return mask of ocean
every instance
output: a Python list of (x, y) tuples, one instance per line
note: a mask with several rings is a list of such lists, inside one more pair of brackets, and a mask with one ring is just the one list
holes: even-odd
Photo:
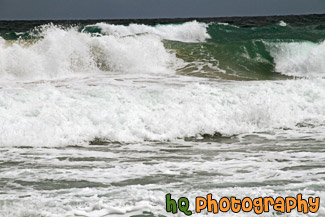
[[(0, 21), (0, 216), (9, 217), (114, 216), (175, 216), (166, 211), (165, 195), (170, 193), (173, 198), (188, 197), (193, 216), (318, 216), (325, 216), (325, 15), (300, 16), (130, 20), (12, 21)], [(305, 197), (320, 197), (320, 206), (317, 213), (304, 214), (294, 210), (290, 213), (280, 213), (274, 210), (258, 215), (253, 212), (241, 212), (237, 214), (229, 212), (215, 214), (204, 211), (195, 214), (195, 198), (211, 193), (217, 199), (234, 196), (238, 198), (277, 197), (295, 196), (300, 193)], [(186, 216), (180, 212), (176, 216)]]

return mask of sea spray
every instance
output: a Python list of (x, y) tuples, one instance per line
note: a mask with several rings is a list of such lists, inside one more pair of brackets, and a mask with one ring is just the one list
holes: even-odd
[(2, 39), (1, 50), (0, 75), (3, 78), (34, 79), (57, 79), (85, 74), (87, 75), (105, 71), (128, 73), (167, 73), (181, 61), (177, 59), (173, 53), (166, 50), (160, 38), (154, 35), (144, 35), (120, 38), (113, 36), (92, 37), (89, 33), (81, 33), (72, 28), (67, 30), (52, 26), (43, 32), (43, 38), (37, 40), (28, 45), (15, 42), (10, 45), (5, 46)]

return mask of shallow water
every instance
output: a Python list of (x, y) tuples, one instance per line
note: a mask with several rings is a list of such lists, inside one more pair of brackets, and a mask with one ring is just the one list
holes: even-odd
[[(270, 136), (247, 135), (242, 137), (208, 139), (204, 141), (146, 142), (130, 144), (120, 144), (116, 143), (93, 145), (85, 147), (41, 148), (1, 148), (0, 181), (3, 187), (1, 191), (1, 201), (2, 213), (8, 216), (18, 215), (27, 216), (73, 216), (77, 215), (88, 216), (104, 216), (114, 214), (124, 214), (129, 216), (141, 213), (145, 211), (163, 215), (167, 214), (164, 210), (164, 195), (170, 193), (174, 196), (187, 196), (194, 206), (195, 196), (204, 196), (208, 193), (213, 193), (215, 197), (234, 196), (241, 198), (247, 196), (253, 197), (262, 196), (286, 196), (301, 193), (305, 195), (324, 197), (324, 143), (310, 138), (266, 139)], [(319, 216), (324, 215), (324, 202), (322, 201)], [(263, 216), (271, 216), (275, 215), (270, 213)], [(290, 216), (298, 216), (295, 212)], [(229, 216), (232, 214), (223, 214)]]

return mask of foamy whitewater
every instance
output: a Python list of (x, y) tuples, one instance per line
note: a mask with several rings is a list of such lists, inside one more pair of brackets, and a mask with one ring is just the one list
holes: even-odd
[[(162, 24), (156, 25), (127, 23), (123, 25), (101, 22), (92, 24), (68, 26), (52, 24), (46, 24), (19, 34), (18, 38), (12, 38), (11, 32), (0, 33), (0, 185), (0, 216), (174, 216), (165, 211), (165, 194), (171, 193), (173, 198), (184, 196), (191, 200), (190, 209), (194, 211), (195, 197), (212, 193), (216, 198), (235, 196), (240, 198), (266, 196), (294, 196), (298, 194), (322, 198), (319, 212), (307, 216), (325, 216), (325, 175), (324, 141), (325, 137), (325, 57), (323, 36), (324, 30), (315, 28), (307, 37), (291, 20), (280, 20), (261, 27), (243, 27), (241, 23), (207, 22), (191, 21), (179, 24)], [(295, 211), (281, 216), (306, 216)], [(241, 213), (237, 216), (258, 216), (252, 213)], [(265, 33), (268, 29), (278, 29), (278, 33)], [(278, 216), (275, 211), (260, 216)], [(217, 214), (221, 216), (234, 216), (231, 212)], [(193, 216), (213, 215), (204, 212)], [(292, 32), (299, 36), (290, 38)]]

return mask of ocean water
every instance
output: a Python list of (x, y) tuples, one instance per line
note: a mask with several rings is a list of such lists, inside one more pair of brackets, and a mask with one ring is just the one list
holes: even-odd
[[(194, 211), (195, 197), (212, 193), (215, 198), (229, 197), (292, 196), (302, 193), (304, 197), (320, 197), (320, 210), (314, 214), (289, 213), (281, 214), (272, 210), (259, 216), (325, 216), (325, 16), (321, 15), (301, 16), (246, 18), (212, 18), (206, 19), (79, 21), (0, 21), (0, 216), (8, 217), (61, 216), (173, 216), (165, 211), (165, 195), (170, 192), (173, 198), (186, 197), (191, 201), (190, 210)], [(253, 213), (241, 212), (235, 216), (257, 216)], [(234, 216), (231, 212), (217, 214), (221, 216)], [(192, 216), (216, 215), (203, 212)], [(185, 216), (179, 212), (176, 216)]]

